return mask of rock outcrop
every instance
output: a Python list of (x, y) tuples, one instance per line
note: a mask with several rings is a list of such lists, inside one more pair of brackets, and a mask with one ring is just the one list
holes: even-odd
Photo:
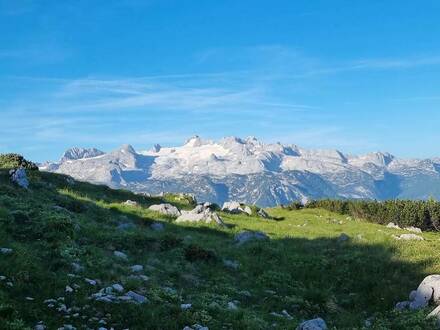
[(27, 176), (26, 171), (24, 168), (16, 168), (18, 169), (13, 169), (9, 171), (10, 178), (12, 182), (23, 188), (28, 189), (29, 185), (29, 181)]
[(213, 211), (208, 207), (203, 204), (198, 204), (194, 209), (190, 211), (186, 211), (182, 210), (180, 216), (176, 220), (177, 223), (182, 222), (198, 222), (211, 223), (213, 222), (219, 225), (223, 226), (225, 225), (223, 221), (217, 213)]

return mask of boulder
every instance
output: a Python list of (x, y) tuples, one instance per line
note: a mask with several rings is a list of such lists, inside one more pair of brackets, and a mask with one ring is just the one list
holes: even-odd
[(269, 238), (265, 233), (258, 231), (242, 231), (237, 234), (236, 234), (234, 239), (237, 244), (241, 245), (249, 241), (256, 240), (269, 240)]
[(416, 240), (423, 241), (424, 239), (423, 237), (415, 234), (403, 234), (399, 236), (392, 236), (396, 239), (399, 240)]
[(321, 318), (318, 318), (314, 319), (302, 322), (296, 329), (297, 330), (324, 330), (328, 329), (326, 324), (324, 320)]
[(10, 178), (12, 182), (23, 188), (27, 189), (29, 185), (29, 183), (26, 172), (24, 168), (19, 168), (17, 169), (13, 169), (9, 171)]
[(389, 223), (385, 226), (388, 228), (398, 229), (401, 229), (398, 225), (392, 222)]
[(433, 275), (429, 275), (421, 282), (416, 291), (412, 291), (409, 296), (409, 301), (400, 302), (396, 304), (395, 309), (400, 310), (407, 309), (416, 310), (424, 308), (431, 302), (437, 305), (440, 305), (440, 275), (437, 274)]
[(136, 201), (128, 200), (126, 201), (122, 204), (129, 206), (138, 206), (138, 203)]
[(224, 226), (224, 222), (217, 213), (212, 211), (211, 209), (206, 207), (202, 204), (196, 206), (193, 210), (189, 211), (182, 211), (180, 216), (176, 220), (177, 223), (184, 222), (200, 222), (209, 223), (214, 222), (219, 225)]
[(252, 213), (252, 209), (248, 206), (246, 205), (244, 208), (244, 213), (249, 214), (247, 215), (251, 216), (253, 212)]
[(267, 219), (271, 218), (270, 217), (267, 212), (262, 209), (259, 209), (257, 213), (257, 215), (263, 218)]
[(222, 211), (228, 212), (234, 214), (244, 213), (244, 211), (242, 208), (240, 203), (233, 201), (229, 202), (225, 202), (222, 207)]
[(151, 205), (148, 209), (165, 215), (174, 217), (178, 217), (182, 214), (181, 213), (178, 208), (170, 204), (166, 203), (162, 204)]
[(411, 226), (407, 227), (404, 228), (404, 229), (411, 232), (418, 233), (422, 233), (422, 230), (419, 228)]

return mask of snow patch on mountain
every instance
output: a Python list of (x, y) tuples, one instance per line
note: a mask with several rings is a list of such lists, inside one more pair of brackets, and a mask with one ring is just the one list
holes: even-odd
[[(243, 139), (235, 137), (227, 137), (217, 141), (207, 140), (194, 136), (178, 147), (163, 147), (157, 144), (150, 150), (138, 152), (130, 145), (124, 145), (116, 150), (107, 153), (94, 149), (73, 148), (66, 151), (59, 162), (45, 164), (41, 169), (54, 172), (68, 174), (80, 180), (103, 183), (113, 187), (122, 187), (136, 191), (155, 193), (165, 191), (194, 193), (200, 200), (220, 203), (231, 200), (268, 206), (284, 203), (297, 199), (301, 200), (313, 198), (364, 198), (373, 199), (396, 198), (404, 196), (416, 196), (416, 198), (426, 198), (427, 194), (440, 197), (440, 163), (438, 158), (421, 160), (415, 159), (399, 159), (388, 153), (377, 152), (357, 156), (344, 154), (337, 150), (313, 150), (301, 148), (293, 144), (283, 145), (279, 143), (265, 144), (253, 137)], [(429, 185), (423, 184), (429, 181)]]

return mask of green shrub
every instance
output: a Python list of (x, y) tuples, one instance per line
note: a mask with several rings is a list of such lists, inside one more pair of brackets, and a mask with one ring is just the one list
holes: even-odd
[(299, 201), (295, 201), (291, 203), (284, 207), (285, 209), (290, 210), (298, 210), (304, 208), (304, 205)]
[(34, 163), (25, 159), (24, 157), (18, 154), (10, 153), (6, 154), (0, 154), (0, 168), (13, 168), (22, 167), (29, 170), (38, 170), (38, 166)]

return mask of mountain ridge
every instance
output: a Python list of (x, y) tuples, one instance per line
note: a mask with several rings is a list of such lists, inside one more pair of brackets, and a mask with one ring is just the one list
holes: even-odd
[(94, 149), (73, 148), (66, 151), (60, 161), (42, 164), (40, 168), (47, 171), (70, 175), (79, 180), (105, 184), (117, 188), (124, 188), (137, 192), (145, 192), (156, 194), (164, 191), (193, 193), (199, 200), (222, 203), (228, 200), (237, 200), (245, 203), (272, 206), (298, 200), (305, 201), (309, 199), (332, 198), (375, 199), (405, 198), (424, 199), (431, 197), (440, 197), (440, 159), (400, 159), (387, 152), (374, 152), (362, 155), (347, 155), (338, 150), (314, 149), (305, 149), (294, 144), (264, 143), (253, 137), (243, 139), (236, 137), (227, 137), (217, 141), (201, 139), (198, 135), (188, 139), (181, 147), (162, 147), (157, 143), (152, 149), (138, 152), (130, 145), (124, 145), (117, 149), (107, 153)]

